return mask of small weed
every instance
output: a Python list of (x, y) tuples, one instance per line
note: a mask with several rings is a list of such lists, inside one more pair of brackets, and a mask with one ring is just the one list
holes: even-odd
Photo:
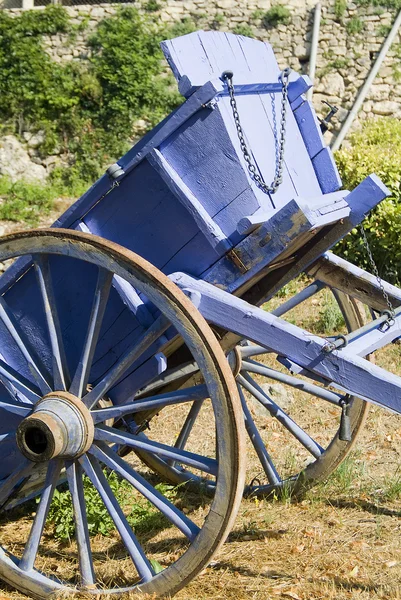
[(254, 11), (250, 16), (251, 19), (257, 21), (261, 20), (265, 14), (265, 10), (264, 12), (262, 9), (258, 9)]
[(225, 19), (224, 15), (220, 13), (216, 13), (213, 18), (213, 19), (210, 24), (211, 29), (216, 30), (218, 30), (222, 25), (224, 23)]
[(282, 5), (275, 5), (270, 8), (261, 18), (261, 23), (266, 29), (270, 28), (275, 27), (280, 24), (288, 24), (291, 19), (291, 11), (286, 7)]
[(356, 455), (351, 455), (344, 460), (329, 478), (329, 482), (335, 487), (337, 492), (344, 494), (348, 493), (359, 484), (362, 476), (365, 470), (365, 465), (362, 460), (357, 459)]
[(310, 323), (310, 327), (315, 333), (324, 334), (324, 335), (338, 333), (343, 329), (345, 322), (342, 313), (335, 300), (329, 293), (325, 293), (325, 300), (323, 309), (319, 313), (318, 318)]
[(381, 24), (378, 28), (376, 32), (376, 35), (379, 37), (387, 37), (391, 30), (391, 25), (387, 25)]
[(398, 469), (394, 476), (389, 477), (385, 477), (383, 484), (380, 488), (375, 490), (373, 494), (376, 500), (383, 501), (391, 501), (398, 500), (401, 496), (401, 474)]
[(175, 22), (170, 29), (170, 33), (171, 37), (177, 37), (191, 33), (196, 30), (196, 25), (193, 19), (189, 18), (190, 17), (185, 17), (179, 21)]
[[(143, 498), (135, 495), (134, 488), (126, 481), (119, 478), (114, 472), (110, 473), (104, 472), (114, 495), (125, 513), (128, 521), (135, 532), (147, 532), (161, 527), (165, 528), (169, 524), (161, 513), (154, 508), (152, 504)], [(71, 496), (67, 487), (62, 485), (61, 489), (56, 489), (49, 513), (49, 522), (53, 524), (55, 537), (62, 540), (70, 540), (74, 534), (75, 528)], [(115, 526), (100, 496), (88, 478), (84, 476), (84, 494), (89, 533), (93, 535), (99, 534), (106, 537)], [(160, 484), (154, 487), (168, 499), (174, 499), (177, 488), (164, 484)]]
[(346, 23), (346, 30), (349, 35), (354, 35), (358, 34), (362, 32), (364, 28), (364, 23), (358, 17), (354, 16)]
[(348, 58), (344, 57), (337, 57), (337, 58), (330, 62), (330, 67), (335, 70), (346, 69), (348, 68), (351, 62), (352, 61)]
[(233, 29), (233, 33), (247, 37), (254, 38), (255, 36), (253, 29), (249, 25), (245, 24), (239, 24)]
[(337, 21), (341, 23), (343, 22), (343, 20), (347, 7), (347, 1), (345, 0), (335, 0), (334, 5), (334, 13)]

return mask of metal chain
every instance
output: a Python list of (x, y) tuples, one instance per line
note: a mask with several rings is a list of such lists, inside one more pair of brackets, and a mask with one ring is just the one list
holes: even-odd
[(388, 313), (388, 319), (386, 322), (388, 326), (392, 326), (395, 321), (395, 313), (394, 308), (386, 291), (384, 288), (382, 280), (379, 274), (378, 269), (371, 250), (370, 245), (367, 238), (365, 230), (361, 222), (360, 229), (362, 239), (373, 273), (376, 278), (378, 284), (383, 297), (388, 307), (388, 311), (383, 311)]
[(266, 184), (262, 176), (258, 171), (258, 168), (252, 160), (251, 155), (246, 143), (243, 129), (240, 121), (233, 82), (233, 72), (227, 71), (222, 74), (222, 78), (226, 81), (230, 98), (230, 102), (236, 127), (242, 153), (251, 177), (258, 187), (266, 194), (274, 194), (282, 182), (282, 176), (284, 164), (284, 150), (286, 134), (286, 119), (288, 91), (289, 76), (291, 72), (291, 68), (285, 68), (280, 75), (280, 80), (282, 84), (282, 92), (281, 113), (280, 136), (278, 144), (276, 165), (274, 178), (270, 186)]

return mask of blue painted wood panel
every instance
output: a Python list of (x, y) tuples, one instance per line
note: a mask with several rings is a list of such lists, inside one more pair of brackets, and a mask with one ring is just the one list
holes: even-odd
[(119, 187), (119, 193), (113, 203), (109, 203), (107, 198), (97, 204), (86, 216), (84, 221), (91, 232), (116, 242), (138, 253), (160, 269), (165, 271), (165, 265), (192, 239), (199, 233), (201, 250), (197, 257), (192, 256), (192, 272), (196, 275), (207, 265), (215, 262), (219, 256), (199, 229), (193, 218), (147, 161), (145, 160), (123, 179)]

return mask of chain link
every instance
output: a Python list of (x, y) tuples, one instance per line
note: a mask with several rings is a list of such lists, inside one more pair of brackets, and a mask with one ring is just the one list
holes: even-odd
[(369, 261), (374, 275), (376, 279), (383, 297), (388, 307), (388, 311), (384, 311), (384, 314), (388, 313), (388, 318), (386, 322), (388, 326), (392, 326), (395, 321), (395, 313), (394, 308), (387, 293), (385, 289), (381, 278), (368, 241), (365, 230), (362, 223), (361, 223), (359, 228), (361, 233), (363, 243), (368, 256)]
[(270, 186), (266, 184), (256, 165), (253, 161), (249, 150), (245, 140), (245, 135), (240, 120), (233, 82), (233, 73), (229, 71), (223, 73), (222, 78), (226, 81), (230, 98), (230, 102), (241, 150), (251, 178), (262, 191), (267, 194), (274, 194), (282, 183), (284, 162), (284, 152), (286, 133), (286, 119), (288, 91), (289, 76), (291, 72), (291, 68), (287, 68), (280, 73), (280, 80), (282, 84), (281, 118), (280, 129), (280, 136), (277, 147), (275, 173), (274, 178)]

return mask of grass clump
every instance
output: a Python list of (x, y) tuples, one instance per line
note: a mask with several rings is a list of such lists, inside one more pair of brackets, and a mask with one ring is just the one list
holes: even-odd
[(275, 27), (280, 24), (288, 24), (291, 19), (291, 11), (286, 7), (282, 5), (273, 6), (261, 16), (261, 20), (262, 26), (266, 28), (266, 29), (270, 28)]
[(341, 23), (342, 23), (347, 7), (347, 1), (345, 0), (335, 0), (334, 5), (334, 13), (337, 21)]
[(346, 23), (346, 30), (349, 35), (354, 35), (358, 34), (362, 32), (364, 28), (364, 24), (362, 20), (358, 17), (354, 16)]
[(239, 35), (241, 35), (247, 37), (254, 38), (255, 36), (252, 27), (246, 24), (239, 24), (233, 29), (233, 33)]

